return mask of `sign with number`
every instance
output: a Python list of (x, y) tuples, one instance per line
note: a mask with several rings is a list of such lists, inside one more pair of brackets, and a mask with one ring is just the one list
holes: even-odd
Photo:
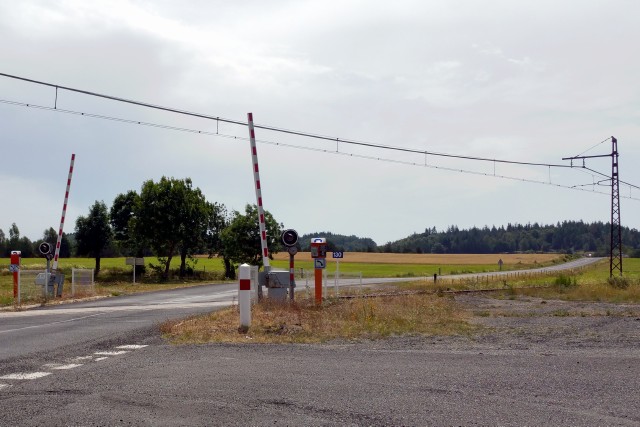
[(314, 259), (314, 264), (316, 269), (322, 269), (326, 268), (326, 259), (322, 258), (318, 258)]
[(344, 253), (341, 251), (340, 251), (333, 252), (333, 258), (343, 258)]

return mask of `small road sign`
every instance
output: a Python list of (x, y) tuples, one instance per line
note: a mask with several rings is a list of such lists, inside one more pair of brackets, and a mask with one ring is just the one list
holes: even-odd
[(318, 258), (314, 259), (314, 264), (316, 269), (322, 269), (326, 268), (326, 259), (322, 258)]
[(19, 270), (19, 265), (17, 264), (10, 264), (9, 267), (9, 272), (14, 273), (18, 272)]
[(337, 252), (333, 252), (332, 256), (334, 257), (332, 258), (343, 258), (344, 253), (341, 251), (335, 251)]

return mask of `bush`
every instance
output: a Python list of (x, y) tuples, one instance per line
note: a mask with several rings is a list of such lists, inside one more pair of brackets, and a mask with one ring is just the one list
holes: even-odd
[(629, 279), (625, 277), (617, 276), (612, 276), (614, 277), (609, 277), (607, 281), (610, 286), (617, 289), (627, 289), (630, 285), (631, 283)]
[(561, 288), (569, 288), (575, 286), (577, 286), (577, 280), (575, 276), (573, 277), (562, 274), (561, 274), (555, 278), (554, 285)]

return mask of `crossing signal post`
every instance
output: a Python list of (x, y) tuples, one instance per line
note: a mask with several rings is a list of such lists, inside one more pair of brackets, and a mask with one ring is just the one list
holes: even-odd
[(327, 242), (325, 238), (316, 237), (311, 239), (311, 245), (310, 247), (311, 255), (314, 260), (315, 292), (315, 303), (319, 306), (322, 302), (322, 284), (323, 270), (326, 266), (326, 262)]
[(294, 299), (295, 279), (294, 258), (298, 251), (296, 245), (298, 241), (298, 235), (296, 231), (292, 229), (284, 230), (281, 237), (282, 242), (285, 246), (289, 254), (289, 292), (290, 300), (293, 301)]

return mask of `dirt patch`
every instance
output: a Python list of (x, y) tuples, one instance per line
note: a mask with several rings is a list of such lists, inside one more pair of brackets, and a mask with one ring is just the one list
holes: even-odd
[(461, 306), (471, 314), (471, 322), (486, 328), (477, 338), (479, 342), (491, 342), (509, 347), (528, 347), (534, 345), (546, 346), (558, 350), (576, 348), (618, 348), (637, 349), (640, 344), (640, 304), (619, 304), (599, 302), (581, 302), (550, 300), (532, 297), (517, 297), (513, 299), (504, 299), (494, 298), (484, 295), (459, 295), (454, 298)]

